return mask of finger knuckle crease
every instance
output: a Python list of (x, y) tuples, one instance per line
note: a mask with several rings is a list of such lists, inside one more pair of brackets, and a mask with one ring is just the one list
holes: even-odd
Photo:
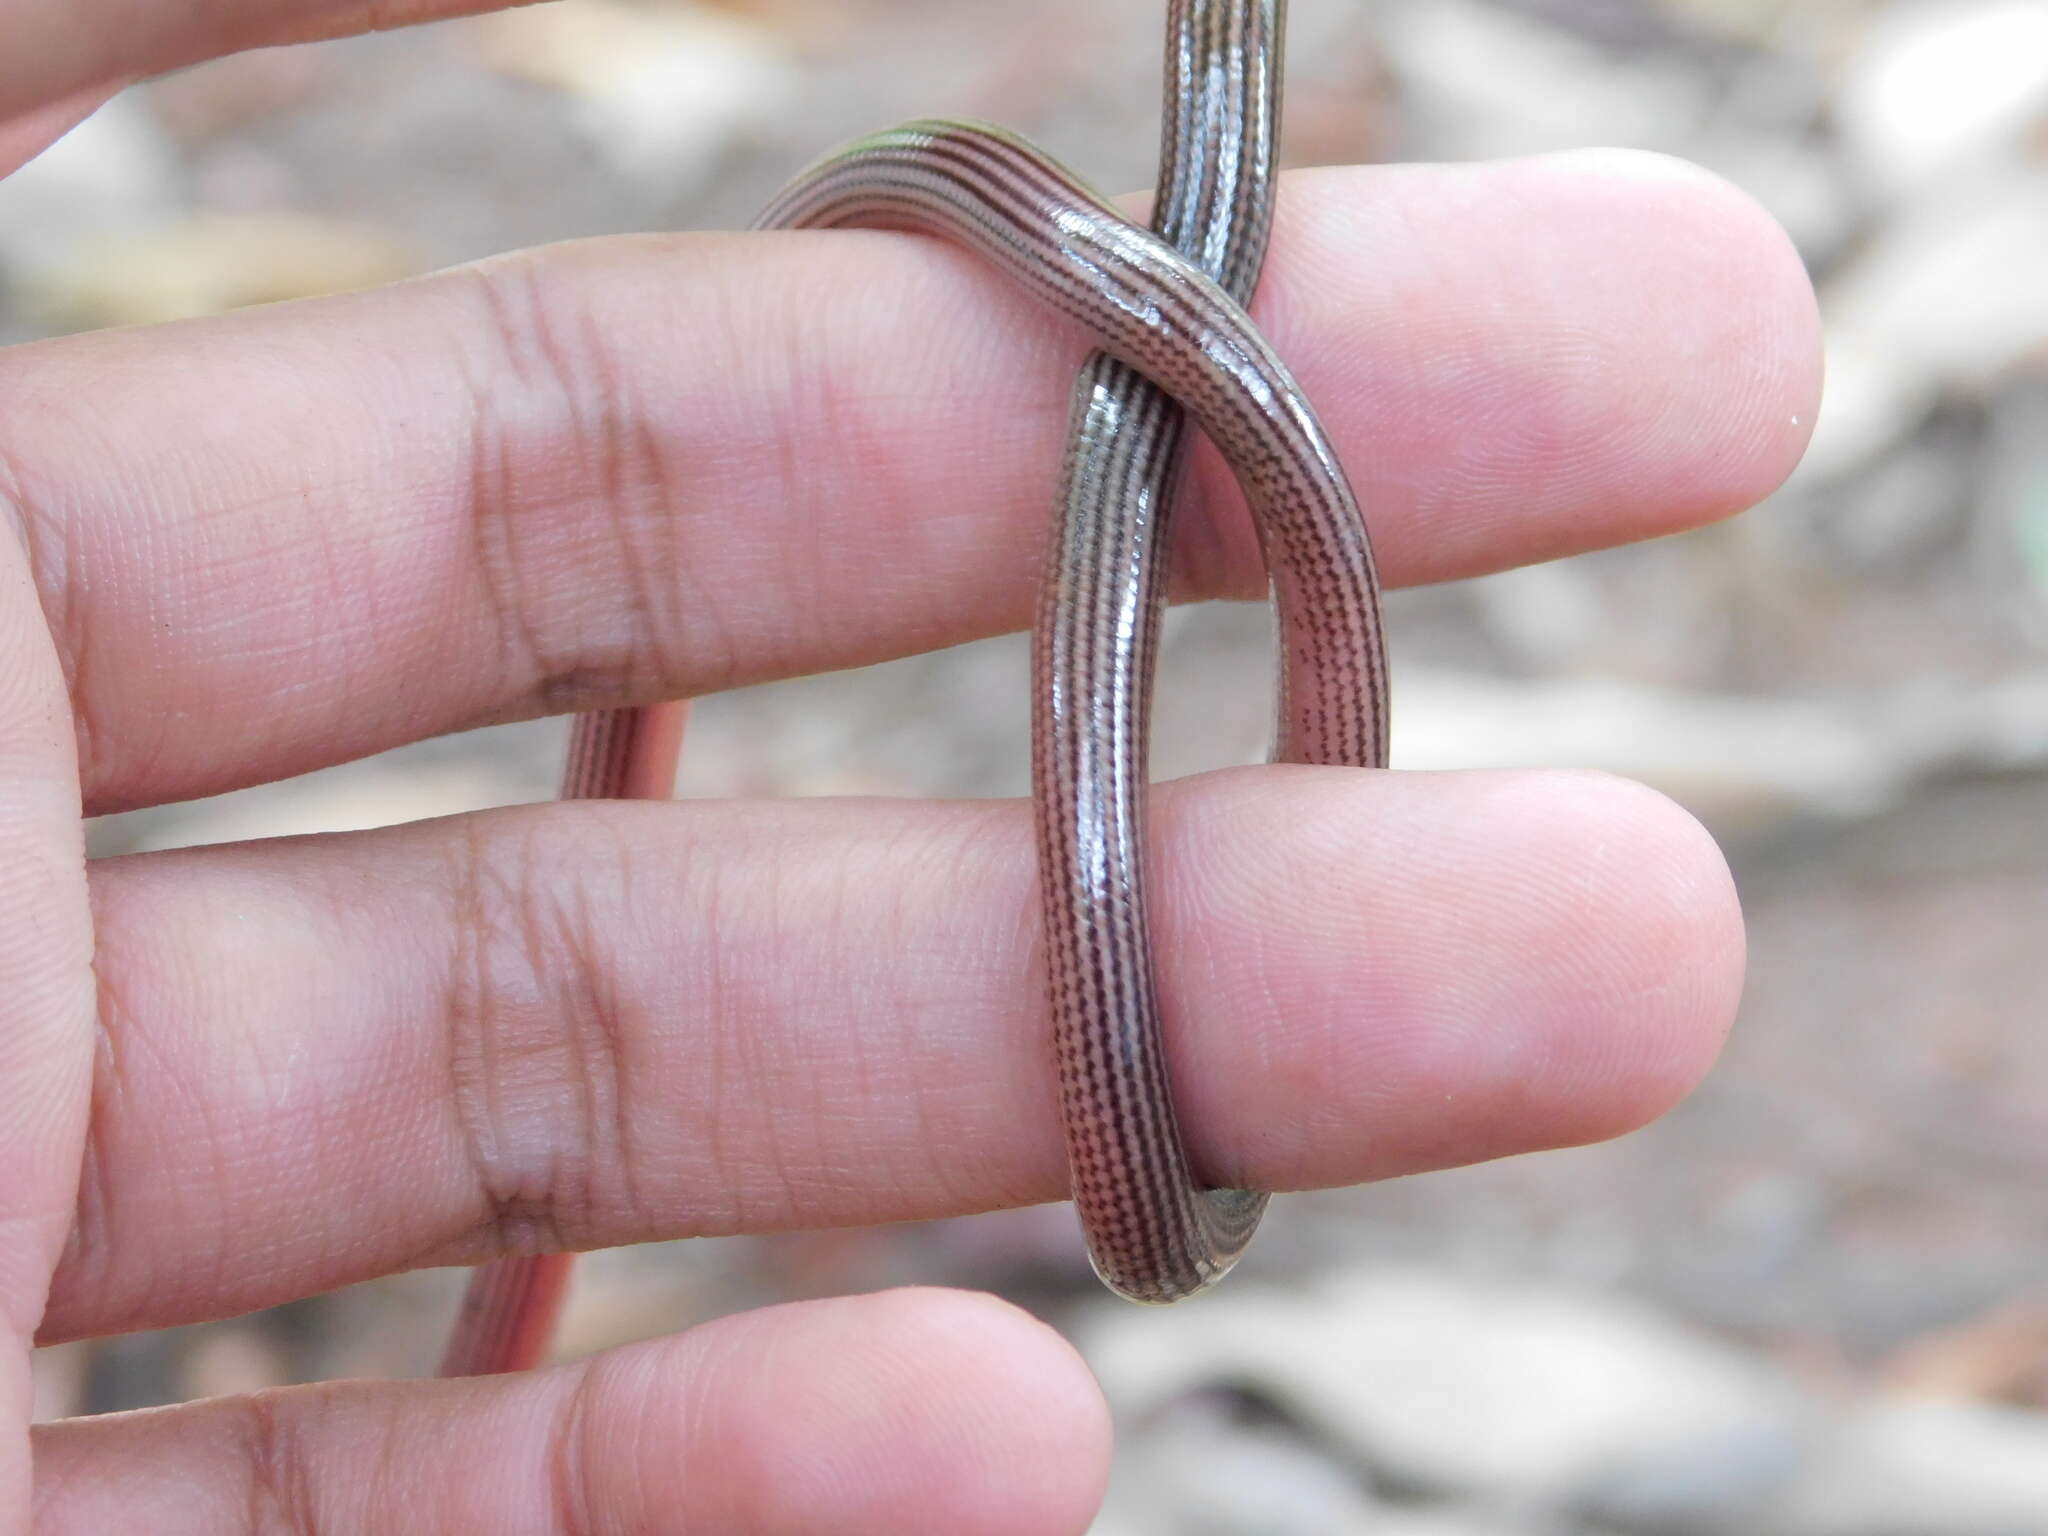
[[(470, 524), (481, 599), (495, 626), (504, 676), (552, 712), (660, 693), (691, 605), (672, 519), (674, 475), (661, 445), (655, 414), (628, 387), (628, 372), (576, 290), (543, 283), (538, 265), (517, 259), (473, 268), (487, 322), (488, 350), (471, 365)], [(564, 567), (588, 567), (581, 580), (563, 581)], [(577, 515), (561, 516), (566, 500)]]
[(592, 1451), (600, 1446), (597, 1409), (601, 1391), (601, 1376), (604, 1366), (602, 1358), (579, 1365), (568, 1399), (560, 1415), (547, 1463), (547, 1482), (557, 1528), (566, 1534), (597, 1530), (596, 1511), (599, 1503), (592, 1488)]
[(6, 443), (0, 443), (0, 525), (11, 529), (24, 554), (71, 698), (79, 759), (89, 794), (100, 769), (93, 743), (103, 734), (96, 727), (90, 676), (95, 658), (83, 587), (84, 572), (72, 549), (70, 531), (77, 521), (56, 515), (28, 493), (29, 476)]
[(636, 1205), (625, 1109), (621, 1004), (604, 951), (604, 893), (593, 890), (583, 872), (591, 861), (566, 858), (557, 839), (600, 836), (603, 811), (592, 806), (568, 813), (597, 825), (512, 836), (472, 828), (457, 878), (456, 944), (449, 1001), (452, 1099), (495, 1247), (523, 1253), (569, 1245), (599, 1210)]
[(313, 1536), (320, 1528), (317, 1503), (302, 1446), (273, 1394), (259, 1393), (240, 1399), (242, 1448), (248, 1472), (246, 1530), (253, 1536)]

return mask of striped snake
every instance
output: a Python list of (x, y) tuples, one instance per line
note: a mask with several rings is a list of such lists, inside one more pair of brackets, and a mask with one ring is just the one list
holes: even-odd
[[(1388, 696), (1376, 576), (1364, 521), (1332, 447), (1296, 382), (1243, 312), (1262, 263), (1270, 220), (1284, 0), (1170, 0), (1162, 162), (1152, 233), (1135, 226), (1035, 148), (998, 128), (957, 122), (915, 122), (855, 143), (803, 171), (768, 207), (756, 229), (879, 227), (936, 235), (964, 245), (1086, 330), (1101, 349), (1082, 368), (1034, 639), (1033, 778), (1052, 1033), (1074, 1196), (1096, 1270), (1111, 1288), (1139, 1302), (1174, 1302), (1220, 1279), (1249, 1242), (1267, 1196), (1203, 1186), (1190, 1170), (1171, 1096), (1149, 939), (1143, 857), (1149, 702), (1165, 588), (1166, 541), (1190, 415), (1222, 452), (1250, 503), (1270, 572), (1281, 637), (1275, 761), (1385, 766)], [(442, 1367), (451, 1376), (525, 1368), (544, 1354), (570, 1260), (556, 1254), (503, 1259), (476, 1272)], [(664, 798), (671, 792), (685, 706), (675, 703), (582, 715), (574, 728), (562, 796)]]

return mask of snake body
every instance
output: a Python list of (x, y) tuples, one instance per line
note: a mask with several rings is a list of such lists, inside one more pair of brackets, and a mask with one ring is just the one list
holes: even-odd
[[(1376, 578), (1365, 523), (1328, 439), (1291, 375), (1242, 310), (1262, 262), (1270, 214), (1283, 0), (1169, 0), (1166, 109), (1156, 235), (1135, 226), (1028, 143), (993, 127), (953, 122), (912, 123), (852, 144), (801, 173), (757, 220), (757, 228), (904, 228), (957, 241), (1087, 330), (1100, 348), (1076, 381), (1072, 435), (1035, 633), (1034, 782), (1050, 1005), (1074, 1195), (1097, 1272), (1116, 1291), (1142, 1302), (1175, 1301), (1217, 1280), (1243, 1250), (1266, 1202), (1257, 1192), (1209, 1188), (1191, 1172), (1174, 1112), (1150, 951), (1143, 862), (1146, 725), (1164, 588), (1165, 535), (1184, 456), (1184, 409), (1218, 446), (1249, 501), (1271, 573), (1281, 637), (1275, 760), (1383, 767), (1387, 740), (1386, 677)], [(568, 1260), (550, 1255), (503, 1260), (478, 1271), (442, 1369), (447, 1375), (522, 1368), (542, 1352)], [(574, 727), (564, 797), (666, 796), (672, 784), (682, 705), (586, 714)]]

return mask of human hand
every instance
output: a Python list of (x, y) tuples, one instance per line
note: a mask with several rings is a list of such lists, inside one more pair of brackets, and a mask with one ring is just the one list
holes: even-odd
[[(1080, 1530), (1100, 1493), (1107, 1419), (1082, 1366), (1054, 1335), (990, 1300), (923, 1291), (771, 1309), (530, 1377), (324, 1386), (37, 1430), (29, 1491), (28, 1344), (234, 1314), (388, 1272), (549, 1240), (578, 1248), (698, 1233), (899, 1220), (1058, 1197), (1063, 1173), (1034, 951), (1031, 832), (1021, 805), (541, 805), (367, 833), (82, 862), (79, 816), (278, 778), (468, 724), (693, 693), (939, 646), (1026, 622), (1080, 341), (950, 248), (904, 236), (649, 237), (557, 247), (362, 295), (13, 349), (0, 372), (0, 1290), (11, 1329), (0, 1530), (38, 1532), (441, 1529)], [(1345, 1183), (1620, 1133), (1673, 1103), (1712, 1058), (1740, 987), (1740, 922), (1720, 858), (1693, 822), (1650, 792), (1595, 775), (1377, 775), (1288, 767), (1203, 776), (1156, 797), (1161, 979), (1192, 1154), (1217, 1179), (1262, 1189)], [(1812, 299), (1784, 237), (1725, 186), (1645, 156), (1570, 156), (1496, 166), (1317, 172), (1289, 179), (1258, 313), (1318, 404), (1352, 471), (1391, 581), (1434, 581), (1674, 530), (1738, 510), (1774, 486), (1801, 449), (1818, 379)], [(392, 21), (391, 7), (250, 0), (207, 12), (93, 0), (0, 0), (14, 47), (0, 63), (0, 163), (29, 154), (121, 78), (233, 48)], [(1179, 565), (1187, 595), (1254, 595), (1263, 585), (1243, 509), (1208, 464), (1184, 512)]]

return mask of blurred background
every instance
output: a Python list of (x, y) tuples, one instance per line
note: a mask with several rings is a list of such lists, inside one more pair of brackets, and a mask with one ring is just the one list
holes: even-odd
[[(1588, 144), (1636, 145), (1694, 158), (1746, 186), (1793, 232), (1828, 316), (1829, 378), (1818, 438), (1795, 480), (1755, 514), (1685, 537), (1393, 598), (1398, 766), (1589, 764), (1643, 778), (1690, 806), (1729, 851), (1751, 925), (1751, 975), (1740, 1027), (1717, 1073), (1665, 1122), (1613, 1144), (1277, 1202), (1255, 1253), (1223, 1292), (1164, 1314), (1115, 1304), (1093, 1285), (1064, 1206), (888, 1231), (673, 1243), (586, 1260), (561, 1349), (575, 1354), (763, 1302), (917, 1280), (993, 1288), (1079, 1339), (1120, 1414), (1120, 1463), (1103, 1535), (1368, 1532), (1442, 1536), (2039, 1536), (2048, 1524), (2048, 984), (2048, 2), (2026, 0), (1294, 0), (1286, 149), (1291, 164), (1490, 156)], [(0, 189), (0, 341), (361, 286), (530, 243), (620, 230), (740, 226), (789, 171), (838, 141), (909, 115), (965, 114), (1012, 124), (1112, 190), (1152, 179), (1159, 16), (1153, 0), (646, 0), (569, 0), (515, 13), (219, 61), (129, 92)], [(682, 794), (1020, 795), (1025, 789), (1025, 649), (1018, 639), (705, 701), (694, 716)], [(41, 1413), (96, 1411), (337, 1374), (414, 1374), (431, 1364), (462, 1276), (435, 1271), (212, 1326), (43, 1351)], [(286, 784), (96, 823), (98, 853), (399, 821), (552, 794), (563, 728), (548, 722), (440, 740)], [(1172, 619), (1156, 768), (1165, 776), (1263, 755), (1269, 661), (1263, 612), (1221, 605)]]

